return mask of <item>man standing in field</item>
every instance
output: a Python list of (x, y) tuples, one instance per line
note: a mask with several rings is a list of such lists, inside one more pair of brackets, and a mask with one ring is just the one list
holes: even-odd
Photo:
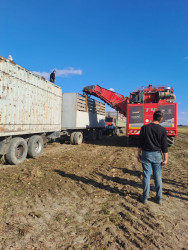
[[(167, 134), (166, 129), (159, 125), (163, 118), (163, 113), (160, 111), (156, 111), (153, 116), (153, 120), (152, 123), (142, 126), (140, 133), (139, 139), (138, 152), (138, 161), (142, 161), (143, 175), (143, 193), (142, 202), (146, 205), (149, 195), (150, 187), (151, 167), (153, 170), (153, 174), (155, 183), (156, 195), (156, 200), (158, 204), (162, 204), (162, 182), (161, 171), (162, 165), (166, 165), (168, 160), (168, 153)], [(163, 160), (162, 156), (161, 151), (163, 154)]]

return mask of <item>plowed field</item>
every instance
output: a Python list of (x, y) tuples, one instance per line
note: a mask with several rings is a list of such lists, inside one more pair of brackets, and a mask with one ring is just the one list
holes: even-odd
[(155, 203), (154, 183), (152, 179), (149, 204), (143, 205), (139, 200), (142, 190), (142, 169), (136, 158), (137, 152), (136, 147), (127, 147), (126, 137), (108, 137), (100, 141), (93, 143), (86, 142), (78, 146), (55, 143), (48, 145), (41, 157), (37, 159), (28, 159), (22, 164), (18, 166), (0, 165), (0, 249), (177, 249), (187, 249), (188, 243), (188, 158), (188, 134), (180, 133), (175, 142), (175, 146), (169, 149), (169, 164), (163, 168), (163, 204), (159, 205)]

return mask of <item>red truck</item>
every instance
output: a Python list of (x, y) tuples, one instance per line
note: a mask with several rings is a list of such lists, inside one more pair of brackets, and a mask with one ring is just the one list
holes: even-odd
[(116, 111), (108, 111), (107, 113), (106, 111), (105, 122), (105, 130), (107, 134), (118, 135), (122, 134), (126, 132), (126, 117), (122, 114)]
[(126, 133), (129, 138), (134, 139), (139, 135), (141, 127), (146, 124), (151, 123), (154, 111), (160, 110), (164, 113), (164, 117), (161, 125), (166, 128), (167, 131), (168, 143), (170, 147), (174, 142), (174, 139), (177, 135), (177, 103), (174, 102), (176, 98), (174, 94), (173, 88), (164, 86), (155, 86), (149, 85), (148, 87), (144, 87), (138, 88), (132, 92), (131, 92), (129, 97), (125, 97), (122, 95), (109, 90), (103, 88), (98, 85), (93, 85), (91, 86), (84, 87), (83, 91), (88, 94), (98, 97), (105, 102), (125, 116), (127, 118)]

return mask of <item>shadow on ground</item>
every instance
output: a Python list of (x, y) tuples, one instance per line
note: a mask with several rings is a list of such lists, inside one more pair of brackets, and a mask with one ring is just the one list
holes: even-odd
[(133, 140), (125, 136), (104, 136), (102, 140), (94, 140), (96, 141), (89, 140), (85, 140), (86, 145), (87, 144), (90, 144), (102, 146), (108, 146), (125, 147), (137, 147), (138, 145), (138, 140)]

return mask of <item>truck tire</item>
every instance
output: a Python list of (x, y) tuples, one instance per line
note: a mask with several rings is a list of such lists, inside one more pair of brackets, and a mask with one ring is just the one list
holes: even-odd
[(76, 132), (74, 136), (75, 145), (78, 145), (82, 144), (83, 140), (83, 134), (80, 132)]
[(174, 142), (174, 137), (169, 137), (171, 136), (167, 137), (168, 147), (169, 147), (173, 146)]
[(95, 130), (91, 130), (89, 134), (89, 138), (90, 140), (95, 141), (96, 139), (96, 135), (97, 137), (96, 132)]
[(10, 164), (15, 165), (22, 163), (26, 158), (28, 152), (28, 148), (27, 143), (23, 138), (19, 137), (16, 137), (11, 140), (8, 153), (5, 156), (6, 161)]
[(74, 145), (75, 145), (75, 139), (74, 139), (76, 132), (72, 132), (70, 136), (70, 143)]
[(97, 133), (97, 139), (100, 140), (101, 140), (103, 136), (102, 131), (103, 130), (98, 130)]
[(28, 143), (28, 156), (32, 158), (36, 158), (41, 155), (44, 147), (44, 143), (42, 137), (38, 135), (33, 135), (35, 136), (30, 137)]

